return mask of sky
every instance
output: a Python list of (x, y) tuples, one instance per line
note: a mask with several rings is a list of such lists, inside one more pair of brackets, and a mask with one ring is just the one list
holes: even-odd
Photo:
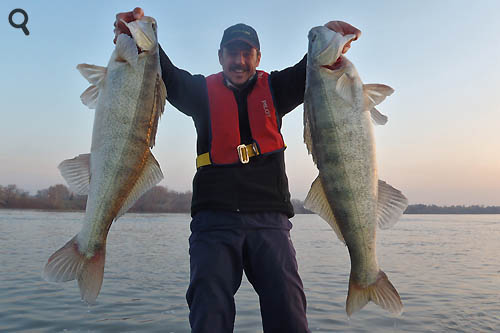
[[(396, 91), (377, 108), (389, 117), (388, 124), (375, 128), (379, 177), (403, 192), (412, 204), (465, 205), (500, 205), (500, 33), (500, 0), (469, 1), (455, 0), (308, 1), (256, 0), (243, 2), (174, 0), (166, 1), (7, 1), (0, 2), (0, 30), (2, 37), (0, 69), (0, 185), (14, 184), (32, 193), (64, 181), (56, 167), (61, 161), (89, 151), (94, 113), (82, 104), (79, 96), (89, 85), (76, 69), (78, 63), (87, 63), (105, 66), (113, 50), (113, 25), (116, 14), (138, 6), (157, 20), (159, 42), (175, 65), (194, 74), (210, 75), (221, 70), (217, 52), (223, 30), (233, 24), (243, 22), (253, 26), (259, 34), (262, 56), (259, 69), (269, 71), (283, 69), (298, 62), (307, 51), (307, 34), (311, 28), (333, 20), (346, 21), (362, 30), (362, 37), (352, 44), (347, 56), (355, 65), (364, 83), (384, 83)], [(195, 169), (196, 135), (192, 120), (167, 103), (159, 127), (154, 152), (166, 178), (159, 184), (177, 192), (190, 190)], [(282, 132), (288, 147), (285, 154), (290, 190), (293, 198), (304, 199), (318, 172), (303, 142), (303, 107), (299, 106), (284, 118)], [(27, 11), (29, 36), (9, 24), (8, 14), (17, 7)], [(22, 23), (22, 15), (14, 14), (13, 22)]]

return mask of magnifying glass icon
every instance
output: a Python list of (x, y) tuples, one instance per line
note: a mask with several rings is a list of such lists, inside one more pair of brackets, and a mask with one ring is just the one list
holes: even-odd
[[(9, 15), (9, 22), (13, 28), (20, 28), (26, 34), (24, 35), (29, 35), (29, 31), (26, 26), (26, 25), (28, 21), (28, 14), (22, 9), (19, 8), (12, 10)], [(20, 13), (23, 17), (24, 18), (22, 22), (23, 23), (18, 24), (13, 21), (13, 17), (16, 13)]]

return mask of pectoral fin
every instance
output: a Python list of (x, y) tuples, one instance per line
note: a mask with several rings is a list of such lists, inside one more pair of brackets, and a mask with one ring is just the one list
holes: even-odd
[(388, 229), (392, 227), (398, 220), (401, 216), (408, 205), (408, 200), (401, 192), (390, 185), (379, 179), (378, 184), (378, 197), (377, 216), (377, 220), (378, 226), (382, 229)]
[(123, 204), (121, 209), (116, 216), (115, 220), (127, 212), (140, 197), (146, 192), (153, 187), (163, 179), (163, 175), (158, 162), (154, 157), (150, 151), (142, 173), (137, 180), (129, 195)]
[(354, 102), (354, 98), (352, 89), (353, 87), (353, 81), (346, 72), (337, 80), (336, 89), (336, 91), (340, 97), (345, 100), (348, 104), (352, 105)]
[(99, 91), (103, 84), (106, 75), (107, 69), (106, 67), (99, 66), (87, 64), (80, 64), (76, 66), (80, 72), (92, 85), (84, 91), (80, 96), (82, 103), (91, 109), (95, 109), (97, 104), (97, 100), (99, 95)]
[(82, 154), (72, 159), (65, 160), (59, 164), (58, 169), (60, 170), (61, 174), (68, 184), (71, 190), (75, 193), (81, 195), (87, 195), (89, 190), (90, 178), (90, 154)]

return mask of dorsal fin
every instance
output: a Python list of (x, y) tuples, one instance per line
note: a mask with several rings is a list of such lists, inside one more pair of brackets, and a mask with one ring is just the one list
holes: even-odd
[(156, 78), (154, 99), (152, 117), (152, 128), (150, 136), (149, 146), (152, 148), (155, 143), (155, 139), (160, 116), (163, 114), (166, 100), (166, 96), (167, 92), (164, 82), (159, 73), (158, 73)]
[(392, 227), (398, 220), (401, 216), (408, 205), (408, 200), (401, 192), (385, 182), (379, 179), (378, 184), (378, 196), (377, 219), (378, 226), (382, 229), (387, 229)]

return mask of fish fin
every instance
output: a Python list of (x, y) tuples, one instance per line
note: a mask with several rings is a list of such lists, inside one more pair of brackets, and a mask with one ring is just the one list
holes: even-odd
[(159, 119), (163, 113), (166, 101), (166, 96), (167, 94), (165, 85), (160, 73), (158, 73), (156, 79), (155, 88), (155, 92), (153, 108), (152, 119), (152, 130), (151, 130), (149, 146), (152, 148), (155, 144), (155, 141)]
[(59, 164), (58, 169), (60, 170), (61, 174), (68, 184), (71, 190), (75, 193), (81, 195), (87, 195), (89, 191), (90, 177), (90, 154), (81, 154), (74, 158), (65, 160)]
[(83, 104), (87, 106), (90, 109), (95, 109), (97, 105), (97, 101), (99, 94), (99, 88), (94, 85), (90, 85), (80, 96), (80, 98)]
[(370, 110), (370, 109), (384, 101), (386, 97), (391, 95), (395, 90), (389, 86), (381, 84), (364, 84), (363, 87), (364, 98), (365, 106), (366, 110)]
[(50, 257), (42, 272), (42, 276), (46, 281), (53, 282), (63, 282), (77, 279), (82, 299), (90, 304), (94, 303), (101, 288), (103, 277), (105, 257), (105, 245), (98, 250), (93, 256), (89, 258), (79, 251), (77, 240), (78, 235), (70, 240)]
[(352, 105), (354, 102), (354, 98), (352, 90), (353, 83), (352, 80), (347, 73), (344, 73), (337, 81), (336, 87), (336, 91), (341, 98), (345, 100), (348, 104)]
[(129, 195), (123, 204), (115, 219), (117, 219), (127, 212), (140, 197), (146, 192), (153, 187), (163, 179), (163, 175), (158, 162), (154, 157), (151, 152), (149, 152), (144, 169), (142, 173), (137, 180), (132, 189)]
[(137, 46), (133, 39), (129, 36), (125, 34), (120, 34), (117, 38), (115, 50), (116, 54), (116, 61), (126, 62), (133, 66), (137, 65), (138, 57), (138, 53)]
[(80, 64), (76, 66), (84, 78), (86, 78), (92, 85), (84, 91), (80, 96), (82, 103), (91, 109), (95, 109), (97, 104), (97, 100), (99, 95), (99, 90), (102, 85), (107, 72), (107, 68), (105, 67), (87, 64)]
[(73, 280), (77, 277), (77, 275), (80, 270), (84, 260), (84, 256), (78, 250), (78, 245), (76, 241), (76, 235), (62, 247), (49, 257), (41, 276), (48, 282), (63, 282)]
[(385, 182), (379, 179), (378, 184), (378, 192), (377, 215), (377, 222), (378, 226), (382, 229), (388, 229), (392, 227), (398, 220), (401, 216), (408, 205), (408, 200), (401, 192)]
[(84, 78), (87, 79), (90, 84), (100, 87), (102, 84), (107, 72), (107, 68), (105, 67), (95, 65), (87, 64), (78, 64), (77, 68)]
[(390, 281), (385, 273), (381, 270), (380, 270), (374, 283), (364, 288), (354, 283), (350, 277), (348, 294), (346, 302), (346, 312), (349, 317), (355, 312), (361, 309), (370, 301), (371, 301), (392, 313), (401, 314), (403, 309), (403, 305), (400, 297), (397, 291)]
[(305, 104), (307, 105), (304, 105), (304, 113), (303, 117), (304, 129), (303, 135), (306, 146), (309, 154), (311, 154), (313, 158), (314, 163), (316, 163), (314, 151), (313, 153), (313, 144), (312, 137), (311, 126), (309, 118), (310, 111), (309, 108), (309, 104)]
[(145, 31), (151, 31), (152, 34), (154, 30), (145, 29), (143, 25), (149, 23), (139, 20), (135, 20), (130, 22), (126, 22), (123, 20), (121, 20), (127, 27), (130, 31), (135, 42), (141, 49), (147, 51), (153, 49), (156, 44), (156, 38), (154, 35), (150, 35)]
[(318, 176), (313, 182), (304, 202), (304, 207), (312, 211), (317, 214), (325, 220), (332, 228), (340, 240), (345, 243), (345, 241), (343, 237), (339, 227), (336, 221), (331, 207), (327, 199), (320, 177)]
[(385, 115), (381, 113), (374, 107), (370, 110), (371, 117), (373, 121), (376, 125), (384, 125), (387, 123), (388, 119), (389, 118)]
[(104, 269), (106, 248), (106, 244), (104, 241), (104, 245), (100, 249), (96, 251), (93, 257), (89, 258), (85, 258), (81, 269), (79, 274), (77, 278), (81, 296), (82, 300), (89, 304), (94, 304), (102, 286)]

